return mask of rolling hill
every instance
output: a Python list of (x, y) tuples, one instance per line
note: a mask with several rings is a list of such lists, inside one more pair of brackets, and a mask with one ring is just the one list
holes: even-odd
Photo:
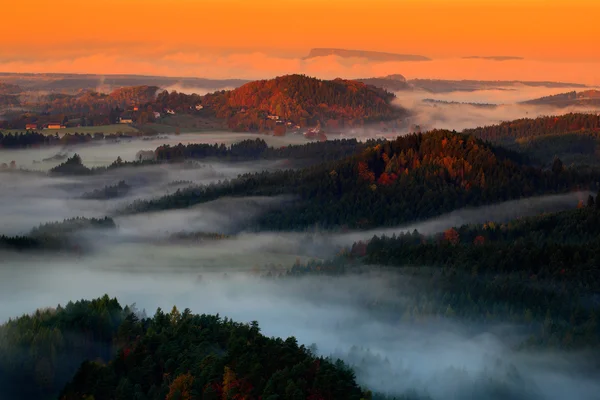
[(275, 128), (279, 120), (302, 126), (328, 125), (333, 128), (358, 125), (369, 122), (392, 120), (406, 115), (406, 111), (391, 104), (395, 95), (383, 90), (360, 82), (340, 79), (330, 80), (322, 80), (302, 75), (288, 75), (273, 79), (250, 82), (234, 90), (212, 93), (203, 97), (202, 104), (212, 110), (218, 118), (226, 119), (230, 128), (242, 131), (253, 131)]
[(316, 225), (330, 230), (346, 226), (352, 228), (369, 228), (383, 226), (396, 226), (403, 223), (433, 217), (458, 208), (481, 205), (543, 194), (564, 192), (577, 188), (591, 187), (596, 181), (596, 175), (580, 174), (557, 168), (553, 171), (547, 171), (527, 165), (519, 154), (491, 146), (473, 137), (447, 131), (433, 131), (428, 133), (403, 136), (393, 141), (382, 143), (373, 142), (359, 153), (333, 162), (328, 162), (302, 169), (243, 175), (219, 187), (196, 186), (157, 199), (136, 201), (122, 211), (126, 214), (188, 207), (224, 196), (262, 196), (289, 195), (296, 196), (297, 201), (284, 209), (268, 211), (258, 222), (259, 228), (282, 230), (311, 228)]
[(552, 106), (560, 108), (575, 106), (579, 106), (584, 107), (589, 106), (596, 107), (600, 107), (600, 90), (587, 90), (579, 92), (574, 91), (548, 96), (522, 102), (522, 104)]

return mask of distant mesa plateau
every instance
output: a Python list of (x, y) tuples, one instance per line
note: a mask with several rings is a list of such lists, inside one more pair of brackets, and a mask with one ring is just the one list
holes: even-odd
[(463, 59), (480, 59), (484, 60), (501, 61), (520, 60), (524, 60), (525, 58), (524, 57), (514, 56), (465, 56), (467, 57), (463, 57)]
[(319, 57), (324, 57), (334, 55), (344, 58), (365, 58), (371, 61), (387, 62), (396, 61), (431, 61), (431, 59), (427, 57), (419, 55), (415, 55), (401, 54), (382, 52), (358, 50), (354, 50), (331, 48), (313, 48), (305, 58), (308, 59)]

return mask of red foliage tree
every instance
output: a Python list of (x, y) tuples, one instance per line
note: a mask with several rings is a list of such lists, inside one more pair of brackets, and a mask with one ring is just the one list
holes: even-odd
[(450, 228), (444, 232), (444, 239), (453, 245), (459, 244), (460, 238), (459, 234), (457, 230), (453, 228)]
[(362, 161), (358, 163), (358, 170), (359, 178), (371, 183), (375, 181), (375, 174), (369, 169), (368, 164)]

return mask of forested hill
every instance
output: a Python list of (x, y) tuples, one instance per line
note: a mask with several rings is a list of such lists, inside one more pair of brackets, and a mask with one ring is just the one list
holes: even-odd
[(573, 91), (539, 98), (523, 102), (523, 104), (536, 105), (544, 105), (557, 107), (580, 106), (596, 106), (600, 105), (600, 91), (596, 90), (586, 90), (578, 92)]
[(202, 105), (210, 107), (218, 117), (227, 119), (230, 128), (241, 130), (262, 130), (269, 122), (267, 116), (272, 115), (301, 126), (314, 126), (318, 123), (339, 126), (358, 124), (372, 121), (389, 120), (404, 115), (405, 111), (390, 104), (395, 96), (387, 91), (355, 81), (338, 79), (334, 80), (322, 80), (302, 75), (288, 75), (273, 79), (250, 82), (234, 90), (217, 92), (204, 96)]
[[(343, 252), (335, 259), (324, 263), (319, 261), (295, 265), (287, 274), (293, 276), (318, 275), (337, 275), (386, 266), (401, 273), (407, 283), (405, 306), (394, 309), (404, 320), (418, 323), (430, 318), (457, 317), (473, 321), (475, 325), (492, 326), (500, 321), (521, 326), (525, 331), (519, 348), (530, 350), (534, 348), (557, 351), (582, 351), (597, 360), (600, 353), (600, 325), (597, 320), (600, 313), (600, 206), (591, 195), (586, 204), (577, 209), (499, 223), (491, 222), (479, 225), (466, 225), (449, 229), (437, 235), (423, 235), (416, 231), (385, 237), (374, 237), (366, 242), (356, 242), (348, 252)], [(419, 289), (412, 294), (408, 287), (416, 282)], [(600, 364), (594, 361), (595, 374), (599, 372)]]
[(72, 303), (53, 309), (41, 310), (30, 316), (24, 316), (0, 326), (0, 393), (4, 398), (33, 399), (58, 398), (67, 400), (96, 399), (226, 399), (233, 398), (355, 400), (370, 398), (355, 382), (354, 373), (342, 363), (315, 356), (292, 337), (285, 340), (264, 337), (256, 323), (244, 324), (210, 315), (193, 315), (189, 309), (180, 312), (174, 307), (169, 314), (158, 309), (153, 318), (140, 318), (134, 309), (121, 306), (117, 301), (106, 296), (95, 300)]
[(549, 116), (532, 119), (521, 119), (495, 125), (465, 130), (463, 132), (526, 154), (543, 165), (550, 166), (555, 157), (559, 157), (566, 165), (584, 165), (596, 167), (600, 165), (600, 115), (592, 114), (571, 113), (560, 116)]
[(463, 133), (472, 135), (484, 140), (501, 143), (509, 143), (518, 139), (539, 136), (555, 134), (561, 134), (570, 132), (586, 130), (593, 131), (600, 131), (600, 115), (592, 114), (571, 113), (560, 116), (546, 116), (533, 119), (520, 119), (501, 123), (501, 124), (464, 130)]
[(370, 146), (358, 154), (334, 162), (324, 163), (304, 169), (247, 174), (224, 184), (189, 188), (161, 198), (133, 203), (123, 212), (139, 212), (186, 207), (215, 199), (221, 196), (239, 196), (293, 194), (300, 198), (295, 205), (281, 210), (271, 210), (260, 218), (260, 227), (267, 229), (301, 229), (317, 225), (327, 228), (393, 226), (403, 223), (433, 217), (459, 208), (493, 203), (541, 194), (562, 192), (594, 185), (598, 178), (590, 174), (578, 173), (565, 169), (558, 163), (553, 171), (545, 171), (527, 165), (518, 154), (488, 145), (472, 137), (448, 131), (433, 131), (425, 134), (414, 134)]

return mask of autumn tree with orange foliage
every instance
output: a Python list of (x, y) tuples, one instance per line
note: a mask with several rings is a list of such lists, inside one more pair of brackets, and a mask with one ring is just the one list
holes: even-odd
[(194, 377), (188, 372), (175, 378), (169, 387), (169, 392), (166, 397), (166, 400), (192, 400), (192, 390), (194, 381)]
[(358, 174), (359, 178), (368, 182), (374, 182), (375, 180), (375, 176), (374, 172), (371, 171), (368, 166), (367, 163), (363, 162), (359, 162), (358, 165)]
[(457, 245), (460, 241), (460, 237), (458, 231), (454, 228), (450, 228), (444, 232), (444, 239), (448, 242), (453, 245)]

